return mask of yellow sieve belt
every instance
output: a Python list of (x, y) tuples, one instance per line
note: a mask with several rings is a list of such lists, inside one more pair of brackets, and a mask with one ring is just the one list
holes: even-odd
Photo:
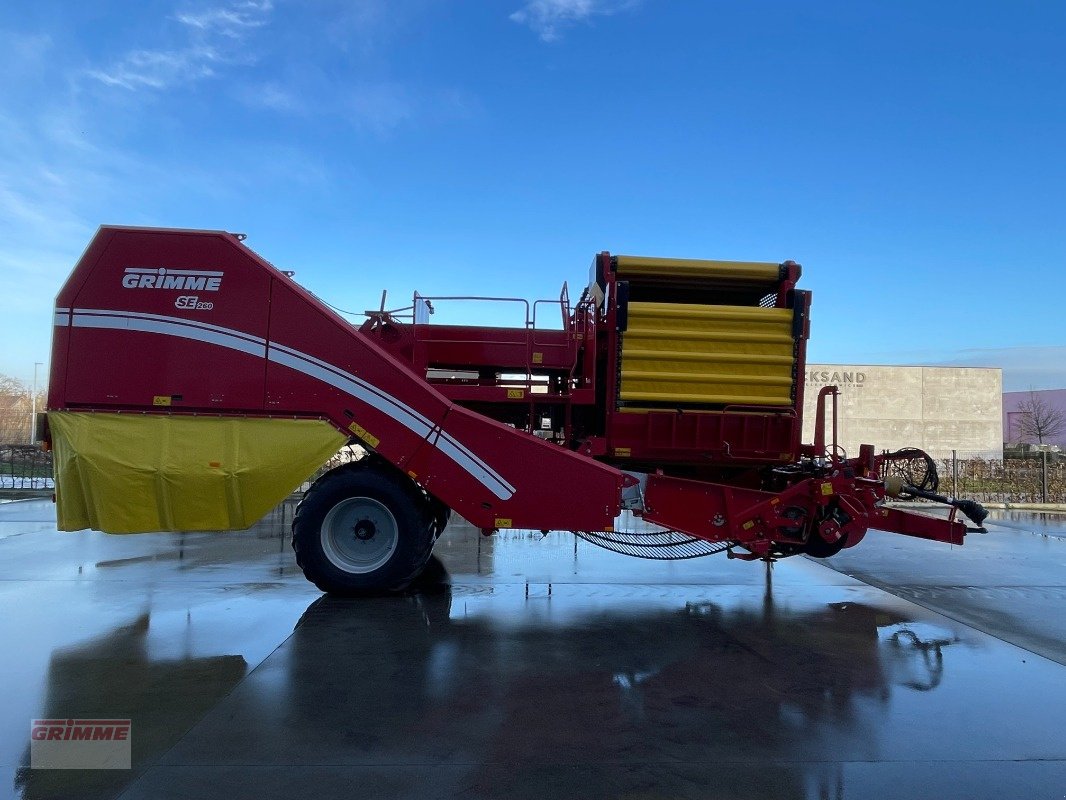
[(793, 311), (789, 309), (633, 302), (628, 305), (628, 329), (623, 335), (620, 399), (624, 401), (698, 404), (789, 405), (792, 401), (794, 346), (792, 331)]

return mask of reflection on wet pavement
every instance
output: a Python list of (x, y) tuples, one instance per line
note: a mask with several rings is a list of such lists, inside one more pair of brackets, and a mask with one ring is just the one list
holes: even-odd
[[(566, 534), (513, 531), (487, 540), (463, 523), (452, 524), (437, 547), (433, 571), (407, 597), (355, 600), (322, 597), (293, 570), (282, 511), (245, 534), (116, 537), (19, 530), (46, 523), (49, 507), (24, 504), (15, 523), (12, 504), (0, 510), (0, 595), (4, 602), (5, 666), (20, 689), (5, 709), (0, 744), (8, 788), (19, 797), (431, 798), (566, 797), (686, 798), (1061, 797), (1066, 783), (1065, 667), (808, 559), (785, 560), (772, 569), (712, 557), (688, 562), (648, 563), (601, 551)], [(129, 773), (26, 770), (30, 716), (129, 715), (133, 720), (134, 770)], [(873, 562), (906, 575), (917, 556), (874, 545)], [(967, 549), (942, 549), (947, 560)]]
[(1041, 535), (1066, 538), (1066, 516), (1062, 513), (1043, 513), (1027, 511), (1001, 510), (991, 510), (987, 523), (996, 528), (1007, 528), (1025, 531)]
[(29, 719), (45, 717), (75, 718), (130, 717), (133, 721), (132, 750), (135, 772), (156, 760), (287, 636), (306, 605), (319, 595), (295, 568), (282, 535), (282, 513), (271, 516), (249, 531), (232, 537), (209, 534), (167, 534), (121, 537), (88, 532), (72, 534), (55, 532), (54, 506), (48, 500), (6, 504), (0, 512), (0, 640), (6, 643), (3, 662), (8, 688), (0, 721), (0, 766), (8, 792), (21, 797), (112, 797), (135, 776), (125, 772), (27, 770)]
[(1028, 519), (1020, 512), (993, 511), (986, 523), (989, 533), (969, 535), (963, 547), (930, 547), (928, 543), (899, 536), (874, 532), (868, 535), (860, 547), (843, 551), (825, 565), (1019, 646), (1066, 665), (1066, 514), (1028, 514)]

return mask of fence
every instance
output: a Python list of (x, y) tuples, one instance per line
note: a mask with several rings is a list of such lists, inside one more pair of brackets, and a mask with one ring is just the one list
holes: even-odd
[(44, 451), (35, 445), (21, 444), (0, 444), (0, 489), (12, 492), (39, 492), (48, 491), (53, 488), (52, 469), (52, 453)]
[(952, 457), (937, 459), (941, 493), (988, 502), (1037, 503), (1066, 503), (1066, 457), (1059, 453), (1035, 452), (1024, 456), (1008, 458), (988, 458), (963, 451), (952, 451)]
[[(981, 454), (954, 450), (952, 457), (936, 459), (939, 476), (939, 492), (953, 496), (975, 499), (982, 502), (1041, 503), (1066, 503), (1066, 456), (1058, 453), (1033, 453), (1023, 457), (1007, 458), (988, 458)], [(0, 490), (11, 492), (43, 492), (52, 490), (52, 454), (35, 446), (19, 444), (0, 444)], [(325, 464), (296, 491), (305, 491), (312, 481), (329, 469), (362, 457), (364, 452), (359, 446), (347, 446)]]
[[(52, 454), (35, 445), (11, 444), (0, 444), (0, 491), (7, 494), (27, 492), (42, 492), (51, 491), (54, 487), (53, 479)], [(345, 447), (329, 460), (297, 489), (298, 494), (306, 490), (312, 481), (330, 469), (361, 458), (366, 453), (358, 445), (351, 445)]]

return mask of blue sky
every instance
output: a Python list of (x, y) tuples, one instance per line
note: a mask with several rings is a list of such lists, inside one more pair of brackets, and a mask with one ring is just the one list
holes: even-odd
[(384, 287), (400, 306), (412, 291), (556, 298), (562, 280), (580, 286), (594, 252), (801, 262), (814, 299), (810, 360), (859, 363), (947, 363), (1004, 367), (1007, 389), (1066, 387), (1066, 336), (1062, 296), (1066, 208), (1066, 4), (1059, 2), (670, 2), (666, 0), (151, 0), (87, 3), (12, 0), (0, 9), (0, 372), (30, 380), (34, 361), (48, 361), (52, 298), (99, 223), (218, 228), (248, 233), (250, 246), (343, 309), (376, 307)]

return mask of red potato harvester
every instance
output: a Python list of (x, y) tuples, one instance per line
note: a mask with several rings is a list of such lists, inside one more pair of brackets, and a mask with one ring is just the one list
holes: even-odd
[[(506, 528), (566, 530), (607, 549), (648, 558), (687, 558), (723, 551), (742, 559), (772, 559), (801, 553), (823, 558), (859, 543), (869, 527), (959, 545), (968, 529), (958, 510), (979, 526), (987, 514), (977, 503), (937, 496), (934, 462), (917, 449), (878, 455), (871, 444), (849, 459), (836, 444), (837, 388), (820, 390), (814, 444), (801, 443), (804, 369), (811, 294), (798, 288), (799, 264), (698, 261), (598, 254), (586, 288), (572, 304), (565, 283), (558, 301), (513, 301), (525, 309), (525, 326), (513, 328), (428, 324), (435, 303), (476, 298), (419, 296), (405, 309), (369, 311), (358, 328), (247, 247), (242, 235), (213, 231), (101, 227), (57, 297), (46, 442), (54, 451), (59, 529), (127, 532), (246, 529), (300, 485), (345, 444), (360, 444), (368, 455), (325, 473), (308, 488), (293, 521), (293, 548), (306, 577), (324, 590), (349, 593), (399, 591), (419, 574), (453, 510), (487, 533)], [(886, 495), (926, 497), (952, 506), (946, 520), (883, 506)], [(614, 523), (624, 508), (646, 521), (618, 531)]]

